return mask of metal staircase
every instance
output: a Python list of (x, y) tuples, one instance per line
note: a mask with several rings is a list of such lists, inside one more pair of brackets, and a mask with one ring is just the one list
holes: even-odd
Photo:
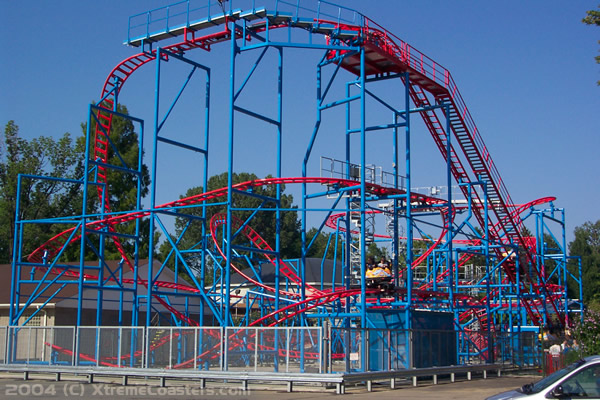
[[(513, 210), (514, 204), (481, 136), (448, 70), (365, 17), (365, 24), (361, 32), (367, 71), (360, 71), (359, 55), (348, 53), (347, 58), (340, 61), (341, 66), (355, 74), (401, 74), (405, 84), (409, 85), (410, 96), (416, 107), (426, 108), (419, 113), (423, 119), (444, 159), (448, 160), (448, 143), (450, 132), (446, 132), (436, 112), (431, 108), (432, 104), (440, 106), (455, 138), (450, 147), (450, 169), (457, 182), (462, 183), (484, 182), (487, 190), (487, 203), (489, 211), (487, 223), (482, 209), (474, 213), (481, 227), (488, 230), (491, 243), (517, 247), (527, 255), (528, 262), (533, 266), (532, 273), (525, 276), (528, 285), (538, 293), (550, 294), (535, 263), (535, 257), (520, 233), (523, 225), (518, 213)], [(531, 300), (524, 298), (522, 301), (534, 325), (541, 323), (542, 317), (541, 313), (546, 311), (534, 306)], [(516, 276), (507, 265), (507, 274), (513, 284), (517, 283)], [(548, 301), (556, 313), (560, 315), (552, 296), (546, 295)], [(479, 204), (486, 204), (476, 190), (472, 195)], [(461, 185), (461, 190), (468, 197), (468, 185)], [(494, 250), (500, 256), (504, 249), (495, 246)], [(470, 172), (465, 168), (462, 159), (470, 168)], [(460, 148), (462, 155), (458, 154), (456, 148)], [(518, 282), (524, 288), (525, 282)], [(434, 101), (429, 101), (429, 96), (433, 97)]]
[(353, 283), (359, 283), (362, 279), (361, 269), (362, 261), (362, 253), (367, 251), (367, 249), (361, 249), (360, 233), (364, 228), (365, 241), (367, 246), (374, 241), (374, 227), (375, 223), (374, 218), (374, 214), (370, 213), (365, 213), (365, 227), (362, 226), (361, 221), (360, 200), (350, 200), (350, 220), (357, 229), (355, 232), (353, 229), (352, 240), (350, 246), (350, 268), (351, 278)]

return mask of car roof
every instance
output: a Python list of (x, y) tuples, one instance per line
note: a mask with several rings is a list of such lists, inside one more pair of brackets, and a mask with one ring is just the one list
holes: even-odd
[(589, 356), (583, 359), (587, 362), (593, 362), (600, 361), (600, 355), (592, 355), (594, 356)]

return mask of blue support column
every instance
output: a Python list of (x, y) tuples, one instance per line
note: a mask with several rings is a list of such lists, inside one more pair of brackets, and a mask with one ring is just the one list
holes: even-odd
[[(225, 326), (230, 326), (230, 265), (232, 261), (232, 241), (233, 235), (232, 228), (233, 212), (232, 214), (233, 198), (233, 193), (232, 188), (233, 184), (234, 162), (234, 116), (235, 112), (234, 108), (235, 102), (235, 69), (237, 50), (236, 36), (232, 33), (230, 43), (230, 94), (229, 115), (228, 174), (227, 211), (226, 238), (226, 258), (224, 268), (224, 280), (225, 290), (222, 308), (222, 320)], [(235, 33), (235, 22), (229, 22), (231, 31)]]
[[(153, 211), (156, 206), (156, 185), (158, 162), (158, 140), (160, 129), (160, 83), (161, 71), (162, 49), (158, 48), (156, 51), (155, 89), (154, 125), (153, 144), (152, 181), (152, 186), (150, 192), (150, 207)], [(149, 262), (147, 274), (146, 312), (146, 326), (151, 326), (152, 316), (152, 297), (153, 275), (153, 251), (150, 247)], [(153, 239), (155, 232), (155, 220), (156, 216), (153, 214), (150, 219), (149, 236)]]
[[(451, 130), (450, 119), (446, 117), (446, 124), (447, 139), (446, 144), (446, 167), (448, 191), (447, 198), (448, 205), (447, 218), (448, 227), (446, 237), (447, 242), (446, 255), (446, 267), (449, 272), (448, 274), (449, 280), (449, 303), (452, 310), (454, 307), (454, 295), (455, 289), (453, 279), (454, 275), (453, 252), (453, 242), (454, 232), (453, 228), (454, 210), (452, 194), (451, 149), (452, 149), (451, 140)], [(449, 116), (450, 114), (450, 110), (448, 106), (446, 106), (445, 116)]]
[[(283, 135), (282, 129), (283, 99), (283, 48), (278, 47), (278, 68), (277, 123), (277, 164), (276, 166), (278, 178), (282, 177), (282, 157)], [(276, 198), (277, 202), (276, 209), (276, 263), (275, 286), (276, 290), (275, 299), (275, 310), (281, 309), (280, 302), (280, 270), (279, 266), (281, 262), (281, 209), (281, 185), (276, 184)], [(279, 357), (277, 356), (279, 348), (279, 331), (275, 330), (274, 345), (275, 349), (274, 364), (275, 371), (278, 372), (279, 368)], [(302, 281), (305, 282), (306, 272), (304, 259), (300, 259), (300, 268), (302, 272)], [(304, 354), (302, 352), (301, 369), (304, 370)], [(301, 326), (305, 326), (304, 313), (301, 317)], [(275, 314), (275, 318), (279, 319), (279, 314)], [(303, 345), (301, 350), (304, 351)]]
[(366, 289), (365, 271), (366, 261), (366, 241), (365, 239), (367, 226), (366, 225), (366, 175), (365, 171), (366, 163), (366, 117), (365, 80), (365, 49), (361, 46), (360, 55), (360, 112), (361, 156), (360, 209), (361, 231), (360, 237), (361, 259), (361, 266), (360, 270), (361, 280), (361, 292), (360, 311), (361, 327), (363, 330), (361, 352), (361, 360), (364, 360), (360, 368), (364, 371), (368, 370), (369, 366), (365, 365), (368, 359), (369, 345), (369, 340), (364, 330), (367, 326)]
[[(365, 171), (366, 163), (366, 117), (365, 80), (365, 52), (364, 47), (361, 47), (360, 54), (360, 113), (361, 157), (360, 206), (361, 233), (360, 236), (361, 260), (361, 267), (360, 272), (361, 278), (365, 276), (366, 254), (366, 241), (365, 237), (367, 227), (365, 215), (366, 211), (366, 175)], [(366, 297), (365, 293), (366, 289), (366, 284), (365, 279), (361, 279), (361, 298), (360, 309), (361, 327), (366, 329)], [(367, 360), (366, 356), (367, 346), (362, 346), (363, 355), (363, 360)]]
[[(406, 280), (406, 295), (405, 320), (406, 329), (412, 330), (411, 311), (413, 306), (412, 301), (413, 271), (412, 272), (413, 256), (413, 223), (411, 205), (411, 167), (410, 114), (409, 110), (410, 106), (410, 78), (408, 72), (404, 75), (405, 93), (406, 115), (405, 138), (406, 192), (406, 223), (407, 227), (406, 232), (407, 239), (406, 258), (407, 269)], [(407, 353), (412, 354), (413, 347), (410, 341), (407, 345)], [(412, 361), (412, 357), (411, 355), (409, 367), (413, 368)]]
[[(208, 189), (209, 146), (210, 118), (211, 86), (211, 70), (207, 68), (206, 70), (205, 93), (205, 113), (204, 136), (204, 149), (203, 188)], [(206, 207), (202, 207), (202, 255), (207, 254), (207, 243), (208, 239), (207, 224), (207, 211)], [(202, 257), (201, 266), (200, 286), (203, 288), (206, 287), (205, 276), (207, 270), (206, 257)], [(200, 300), (200, 306), (199, 325), (204, 326), (204, 312), (206, 300), (201, 297)]]
[(569, 318), (568, 289), (568, 281), (567, 258), (566, 229), (565, 212), (561, 208), (561, 218), (560, 222), (561, 230), (561, 240), (562, 250), (561, 255), (562, 273), (562, 280), (564, 291), (563, 299), (564, 303), (565, 323), (566, 327), (570, 322)]
[[(90, 131), (92, 123), (92, 119), (93, 107), (90, 105), (88, 109), (88, 119), (86, 129), (86, 140), (83, 185), (83, 195), (81, 221), (81, 234), (80, 247), (78, 287), (77, 315), (76, 320), (76, 326), (80, 326), (81, 324), (82, 303), (83, 291), (83, 283), (85, 256), (85, 243), (87, 239), (86, 234), (87, 212), (89, 183), (90, 165)], [(105, 200), (106, 187), (104, 185), (102, 199)], [(102, 200), (101, 209), (104, 214), (104, 204)]]
[(15, 237), (13, 243), (13, 253), (11, 269), (12, 269), (11, 284), (11, 293), (9, 309), (9, 325), (17, 325), (20, 305), (20, 292), (21, 266), (18, 262), (21, 260), (22, 236), (23, 227), (20, 221), (20, 203), (22, 182), (21, 181), (22, 177), (19, 173), (17, 180), (17, 200), (15, 208), (15, 214), (14, 233)]
[(490, 300), (491, 288), (490, 281), (491, 279), (489, 265), (489, 226), (488, 203), (488, 193), (487, 188), (488, 182), (483, 181), (481, 186), (482, 186), (484, 194), (484, 214), (485, 236), (486, 282), (486, 313), (488, 320), (486, 328), (487, 332), (488, 353), (487, 362), (492, 364), (493, 362), (494, 351), (492, 347), (493, 339), (492, 341), (491, 322), (492, 318)]

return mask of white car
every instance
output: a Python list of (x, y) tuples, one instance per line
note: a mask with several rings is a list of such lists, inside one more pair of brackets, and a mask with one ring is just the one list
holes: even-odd
[(600, 355), (588, 357), (557, 371), (535, 383), (527, 384), (521, 388), (498, 394), (487, 398), (486, 400), (498, 400), (521, 399), (533, 400), (538, 399), (600, 399)]

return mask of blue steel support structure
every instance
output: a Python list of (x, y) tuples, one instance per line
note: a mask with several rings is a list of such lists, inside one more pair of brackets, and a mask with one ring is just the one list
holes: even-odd
[[(536, 324), (546, 306), (568, 315), (567, 284), (574, 278), (581, 290), (581, 279), (567, 269), (564, 212), (553, 207), (536, 213), (537, 251), (528, 250), (528, 241), (516, 229), (522, 225), (521, 212), (513, 205), (484, 147), (448, 71), (373, 23), (356, 11), (321, 0), (314, 11), (303, 2), (276, 1), (274, 8), (235, 9), (232, 0), (220, 15), (216, 3), (207, 1), (205, 18), (193, 22), (188, 1), (185, 27), (167, 22), (165, 31), (150, 32), (150, 20), (141, 25), (147, 30), (140, 38), (130, 34), (127, 43), (144, 47), (134, 67), (126, 62), (114, 71), (130, 71), (110, 85), (98, 106), (89, 107), (85, 173), (81, 181), (84, 203), (80, 217), (66, 219), (74, 228), (59, 239), (63, 248), (80, 237), (78, 266), (65, 266), (61, 260), (62, 250), (52, 253), (58, 240), (45, 247), (25, 263), (21, 236), (27, 223), (53, 223), (57, 221), (16, 221), (10, 321), (16, 325), (23, 314), (21, 286), (36, 283), (39, 289), (29, 296), (26, 306), (41, 297), (50, 302), (57, 294), (41, 295), (40, 291), (53, 284), (78, 285), (76, 325), (81, 325), (85, 290), (95, 290), (96, 325), (103, 325), (102, 310), (106, 291), (119, 291), (119, 324), (126, 325), (124, 314), (127, 302), (131, 302), (131, 324), (152, 325), (152, 310), (167, 316), (170, 325), (205, 325), (204, 309), (222, 326), (233, 326), (232, 312), (234, 267), (245, 263), (260, 271), (243, 252), (268, 258), (275, 267), (273, 288), (266, 287), (258, 276), (245, 304), (260, 304), (263, 316), (272, 313), (269, 323), (308, 325), (309, 316), (333, 322), (331, 326), (345, 328), (346, 366), (350, 366), (349, 353), (360, 342), (361, 360), (369, 360), (367, 335), (351, 343), (351, 328), (371, 329), (375, 326), (368, 313), (383, 306), (403, 316), (406, 328), (411, 329), (413, 311), (421, 305), (455, 313), (458, 349), (466, 342), (478, 341), (470, 326), (479, 325), (477, 334), (485, 336), (477, 350), (492, 361), (492, 326), (507, 311), (511, 327), (514, 315), (520, 327), (522, 314)], [(194, 152), (202, 159), (202, 186), (208, 191), (211, 68), (190, 59), (185, 53), (195, 48), (208, 49), (217, 42), (229, 43), (227, 187), (199, 201), (189, 198), (162, 205), (157, 204), (160, 144)], [(142, 150), (136, 166), (110, 165), (99, 154), (98, 138), (92, 150), (92, 123), (109, 125), (115, 115), (140, 125), (138, 149), (144, 147), (144, 126), (142, 120), (117, 113), (118, 95), (127, 77), (140, 65), (155, 60), (154, 128), (152, 137), (150, 207), (142, 210)], [(316, 114), (312, 134), (308, 141), (299, 178), (283, 178), (284, 120), (284, 53), (288, 48), (324, 53), (316, 65)], [(275, 128), (275, 179), (275, 196), (260, 196), (252, 193), (252, 186), (238, 186), (234, 181), (238, 113)], [(344, 216), (336, 220), (331, 242), (342, 265), (342, 282), (332, 282), (332, 293), (343, 293), (328, 302), (318, 303), (327, 294), (324, 280), (311, 288), (307, 279), (309, 212), (323, 210), (311, 204), (329, 196), (336, 197), (318, 230), (319, 234), (335, 210)], [(374, 204), (381, 199), (392, 201), (393, 236), (383, 239), (391, 243), (396, 289), (383, 304), (362, 278), (365, 274), (368, 217), (381, 211)], [(413, 177), (411, 116), (420, 113), (445, 159), (446, 199), (412, 194)], [(203, 142), (201, 147), (167, 137), (162, 128), (197, 70), (206, 73)], [(344, 177), (334, 182), (308, 176), (315, 145), (321, 134), (325, 112), (345, 106)], [(270, 49), (277, 53), (276, 117), (242, 106), (240, 96)], [(282, 258), (281, 219), (288, 210), (281, 207), (283, 183), (301, 184), (301, 251), (296, 268)], [(386, 187), (369, 182), (366, 171), (370, 137), (372, 131), (391, 131), (391, 160), (394, 182)], [(106, 169), (136, 175), (138, 183), (136, 209), (124, 216), (109, 208)], [(162, 117), (162, 74), (167, 62), (181, 62), (192, 69)], [(248, 231), (253, 218), (267, 203), (274, 205), (275, 237), (272, 249)], [(444, 233), (434, 245), (420, 254), (415, 243), (423, 218), (442, 214), (442, 222), (431, 226)], [(225, 226), (219, 237), (208, 219), (206, 200), (215, 198), (227, 206)], [(139, 277), (140, 220), (149, 218), (149, 264), (146, 276)], [(403, 84), (404, 92), (397, 95), (398, 106), (383, 100), (370, 88), (381, 81)], [(470, 281), (458, 275), (472, 256), (483, 256), (486, 274)], [(154, 267), (157, 231), (163, 234), (172, 249), (157, 271)], [(558, 222), (562, 235), (553, 236), (560, 250), (549, 251), (541, 245), (548, 230), (547, 221)], [(372, 103), (391, 111), (391, 123), (376, 125), (367, 117)], [(200, 223), (202, 236), (193, 248), (179, 247), (190, 224)], [(104, 259), (112, 239), (123, 258), (116, 270), (109, 269)], [(235, 209), (235, 196), (251, 196), (264, 201), (254, 210)], [(521, 274), (521, 259), (509, 256), (514, 251), (535, 258), (535, 273)], [(241, 55), (257, 53), (245, 80), (237, 79)], [(402, 220), (406, 225), (406, 269), (401, 272), (399, 227)], [(167, 286), (159, 277), (169, 261), (174, 263), (176, 282)], [(178, 237), (171, 237), (166, 218), (180, 218), (186, 222)], [(184, 34), (185, 42), (152, 49), (153, 43)], [(361, 266), (354, 271), (351, 258), (352, 241), (357, 237)], [(100, 192), (100, 204), (98, 213), (86, 208), (92, 191)], [(457, 206), (452, 182), (456, 181), (468, 205)], [(21, 272), (26, 269), (46, 271), (41, 278), (22, 279)], [(118, 224), (135, 220), (134, 234), (118, 232)], [(189, 255), (200, 256), (200, 276), (196, 276), (189, 263)], [(417, 263), (428, 266), (426, 282), (416, 275)], [(199, 37), (199, 31), (223, 24), (224, 30)], [(332, 88), (345, 85), (342, 98), (332, 98)], [(84, 258), (92, 252), (99, 260), (98, 265), (87, 265)], [(237, 211), (250, 211), (251, 217), (235, 223)], [(215, 282), (208, 286), (209, 258), (214, 267)], [(551, 291), (551, 277), (566, 289), (561, 292)], [(359, 178), (353, 176), (352, 166), (355, 159), (362, 170)], [(293, 28), (306, 30), (308, 39), (292, 35)], [(400, 181), (402, 145), (404, 149), (404, 183)], [(467, 295), (473, 290), (485, 296), (477, 302)], [(190, 276), (190, 285), (178, 281), (180, 272)], [(293, 302), (310, 306), (289, 310), (284, 307)], [(359, 213), (360, 228), (352, 227), (353, 213)], [(316, 182), (328, 187), (317, 193), (310, 190)], [(471, 353), (460, 350), (456, 357), (466, 361)], [(104, 131), (105, 147), (111, 146), (109, 131)], [(127, 282), (123, 275), (128, 267), (134, 278)], [(120, 242), (133, 243), (130, 255)], [(548, 260), (557, 265), (547, 276)], [(476, 232), (471, 220), (479, 223), (482, 231)], [(189, 207), (201, 207), (200, 214), (189, 211)], [(245, 324), (252, 324), (247, 306)], [(463, 223), (455, 222), (455, 216), (462, 213)], [(97, 275), (93, 281), (86, 277), (93, 272)], [(351, 12), (352, 20), (340, 17)], [(317, 35), (327, 35), (326, 39), (316, 40)], [(249, 244), (238, 241), (245, 236)], [(143, 323), (140, 313), (146, 311)]]
[[(407, 248), (406, 249), (406, 270), (407, 274), (406, 279), (406, 300), (408, 303), (405, 308), (405, 323), (410, 332), (412, 328), (412, 322), (410, 310), (412, 305), (413, 293), (412, 295), (413, 285), (413, 270), (410, 266), (414, 265), (413, 238), (413, 223), (411, 199), (410, 195), (412, 186), (411, 147), (411, 133), (410, 112), (405, 113), (406, 118), (405, 137), (405, 160), (406, 192), (405, 203)], [(404, 75), (405, 95), (405, 100), (406, 110), (408, 110), (410, 102), (410, 76), (407, 71)], [(415, 367), (411, 356), (409, 367)]]
[[(173, 242), (161, 216), (168, 217), (174, 214), (184, 216), (187, 212), (186, 208), (169, 210), (157, 210), (156, 196), (158, 189), (157, 177), (160, 165), (158, 157), (160, 144), (177, 148), (199, 154), (202, 161), (201, 176), (203, 187), (207, 188), (208, 178), (208, 154), (210, 119), (210, 68), (166, 49), (158, 48), (156, 54), (154, 122), (154, 131), (152, 144), (150, 202), (150, 222), (149, 245), (150, 251), (148, 255), (149, 263), (146, 279), (148, 283), (145, 298), (146, 317), (145, 326), (151, 326), (152, 312), (162, 300), (169, 304), (169, 296), (176, 298), (184, 296), (185, 308), (183, 314), (189, 314), (189, 303), (192, 298), (195, 306), (202, 310), (212, 301), (203, 293), (204, 275), (198, 282), (183, 254), (186, 249), (180, 249), (178, 245), (180, 238)], [(204, 97), (205, 101), (204, 114), (204, 125), (199, 133), (202, 144), (201, 148), (191, 142), (197, 137), (190, 138), (188, 143), (171, 139), (161, 130), (193, 77), (198, 69), (205, 73)], [(166, 267), (164, 263), (157, 271), (154, 267), (154, 255), (152, 249), (156, 248), (155, 233), (159, 230), (173, 246), (169, 256), (174, 260), (175, 268), (175, 284), (178, 284), (180, 269), (193, 279), (199, 293), (183, 295), (177, 287), (174, 291), (165, 292), (156, 285), (162, 270)], [(179, 90), (161, 117), (161, 96), (162, 64), (167, 62), (179, 62), (191, 67), (190, 71), (183, 81)], [(206, 236), (206, 209), (202, 208), (200, 217), (192, 216), (188, 223), (199, 220), (202, 224), (202, 236)], [(181, 319), (171, 315), (172, 323), (181, 324)], [(206, 240), (201, 240), (201, 252), (206, 251)], [(205, 257), (201, 257), (201, 271), (205, 270)], [(204, 316), (201, 311), (197, 317), (200, 324), (203, 320)]]

